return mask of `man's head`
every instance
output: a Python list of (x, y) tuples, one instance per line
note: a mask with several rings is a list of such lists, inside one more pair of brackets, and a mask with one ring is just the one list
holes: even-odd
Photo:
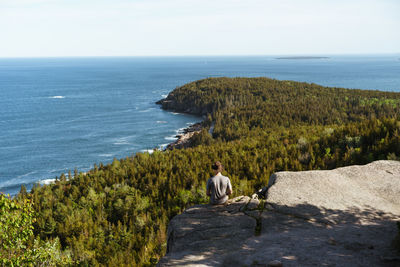
[(216, 161), (212, 166), (212, 170), (213, 169), (215, 173), (218, 173), (222, 172), (224, 167), (220, 161)]

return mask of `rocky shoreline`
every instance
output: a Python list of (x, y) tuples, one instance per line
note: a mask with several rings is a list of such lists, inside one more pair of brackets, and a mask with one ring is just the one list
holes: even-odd
[[(192, 106), (190, 107), (179, 105), (175, 99), (173, 93), (170, 93), (167, 97), (156, 102), (156, 104), (160, 105), (162, 109), (175, 112), (184, 113), (201, 116), (206, 114), (208, 112), (205, 110), (199, 110), (195, 107)], [(184, 129), (182, 133), (175, 135), (178, 139), (166, 146), (165, 150), (171, 150), (176, 148), (178, 149), (185, 148), (190, 146), (190, 140), (195, 134), (200, 132), (203, 128), (203, 122), (198, 122)]]
[(168, 145), (167, 145), (166, 149), (171, 150), (175, 148), (179, 148), (177, 149), (184, 148), (190, 146), (190, 140), (195, 134), (200, 132), (201, 131), (203, 127), (201, 122), (191, 125), (183, 130), (183, 133), (175, 135), (178, 139)]

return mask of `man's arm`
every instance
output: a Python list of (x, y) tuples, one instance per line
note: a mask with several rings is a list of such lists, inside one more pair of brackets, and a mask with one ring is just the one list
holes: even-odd
[(227, 195), (231, 195), (233, 192), (231, 183), (228, 177), (228, 184), (226, 192)]
[(207, 196), (211, 196), (211, 192), (208, 188), (206, 192)]

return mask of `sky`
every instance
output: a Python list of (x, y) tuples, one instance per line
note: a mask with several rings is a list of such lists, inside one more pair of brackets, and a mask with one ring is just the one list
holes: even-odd
[(394, 0), (157, 0), (0, 0), (0, 57), (59, 57), (82, 56), (161, 56), (246, 55), (315, 55), (400, 53), (400, 0)]

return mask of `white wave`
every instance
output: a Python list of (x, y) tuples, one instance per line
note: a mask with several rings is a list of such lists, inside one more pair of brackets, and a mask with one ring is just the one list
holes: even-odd
[(150, 111), (155, 109), (153, 108), (149, 108), (147, 109), (138, 111), (141, 113), (149, 112)]
[(173, 141), (177, 140), (177, 138), (174, 134), (173, 136), (170, 136), (164, 137), (164, 139), (169, 141)]
[(100, 157), (111, 157), (114, 155), (112, 154), (105, 153), (103, 154), (99, 154)]
[(165, 94), (160, 95), (164, 98), (165, 98), (169, 95)]
[(59, 169), (52, 169), (48, 172), (53, 173), (57, 173), (57, 174), (63, 171)]
[(144, 153), (146, 152), (150, 154), (152, 154), (154, 151), (154, 149), (144, 149), (140, 151)]
[(186, 125), (191, 125), (195, 124), (195, 122), (187, 122)]
[(62, 99), (66, 97), (64, 96), (52, 96), (48, 98), (57, 99)]
[(167, 121), (157, 121), (156, 123), (162, 124), (167, 123)]
[(125, 145), (129, 144), (128, 137), (123, 137), (121, 138), (117, 138), (112, 141), (114, 141), (113, 144), (116, 145)]
[(115, 142), (112, 144), (117, 145), (126, 145), (130, 143), (126, 141), (121, 141), (119, 142)]
[(160, 150), (164, 150), (169, 144), (170, 143), (165, 143), (167, 144), (162, 144), (159, 146)]
[(117, 113), (126, 113), (131, 112), (135, 109), (124, 109), (126, 110), (117, 111)]
[(37, 171), (33, 171), (22, 175), (20, 175), (16, 177), (17, 179), (31, 175), (37, 173)]
[(180, 113), (174, 112), (170, 112), (174, 115), (180, 115)]
[(44, 180), (40, 180), (39, 183), (42, 184), (47, 184), (45, 185), (53, 183), (57, 180), (55, 179), (42, 179)]

